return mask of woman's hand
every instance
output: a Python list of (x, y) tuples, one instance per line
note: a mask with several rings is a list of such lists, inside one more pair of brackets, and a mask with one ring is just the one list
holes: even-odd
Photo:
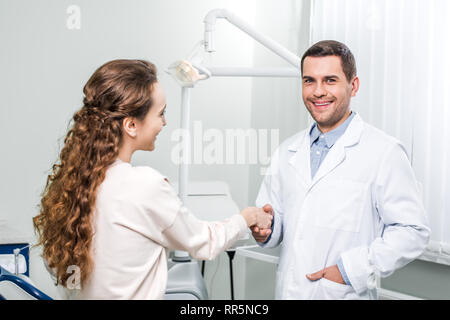
[(271, 227), (273, 219), (273, 211), (266, 211), (264, 207), (259, 209), (261, 210), (259, 211), (256, 219), (256, 223), (254, 226), (260, 229), (271, 229)]
[(270, 229), (271, 227), (273, 216), (274, 215), (269, 212), (265, 212), (262, 208), (253, 207), (249, 207), (242, 210), (241, 214), (247, 222), (247, 226), (250, 227), (256, 226), (259, 229)]
[[(252, 235), (257, 242), (263, 242), (267, 241), (267, 240), (270, 235), (272, 231), (271, 229), (272, 223), (272, 221), (269, 227), (267, 228), (259, 228), (259, 227), (255, 225), (250, 228), (252, 232)], [(273, 214), (273, 209), (270, 204), (266, 204), (262, 209), (268, 214), (272, 217), (273, 221)]]

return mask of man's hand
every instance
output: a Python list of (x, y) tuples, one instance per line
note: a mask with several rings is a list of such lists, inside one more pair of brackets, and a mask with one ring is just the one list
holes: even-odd
[(307, 274), (306, 276), (309, 280), (314, 281), (324, 278), (337, 283), (341, 284), (345, 284), (341, 274), (337, 265), (333, 265), (317, 272), (311, 274)]
[[(265, 242), (268, 238), (272, 231), (271, 229), (271, 225), (270, 225), (266, 228), (259, 228), (258, 226), (254, 226), (250, 228), (252, 231), (252, 235), (257, 242)], [(263, 208), (263, 209), (266, 213), (271, 215), (273, 218), (273, 210), (270, 204), (266, 204)]]

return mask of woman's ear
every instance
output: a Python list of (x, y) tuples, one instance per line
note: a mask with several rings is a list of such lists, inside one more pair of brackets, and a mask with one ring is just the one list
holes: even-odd
[(125, 117), (123, 120), (123, 124), (122, 124), (124, 132), (125, 133), (130, 136), (130, 137), (135, 138), (137, 134), (137, 123), (135, 118), (129, 117)]

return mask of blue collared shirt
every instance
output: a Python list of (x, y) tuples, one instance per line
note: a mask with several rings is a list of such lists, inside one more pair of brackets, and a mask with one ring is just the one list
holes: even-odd
[(331, 131), (324, 134), (319, 129), (316, 122), (312, 127), (310, 133), (310, 153), (311, 175), (313, 179), (316, 173), (329, 151), (336, 142), (343, 134), (346, 130), (355, 115), (353, 111), (350, 116), (338, 127)]
[[(321, 164), (325, 158), (329, 151), (336, 142), (344, 133), (348, 127), (353, 118), (355, 114), (353, 111), (348, 118), (338, 127), (331, 131), (326, 133), (322, 133), (319, 129), (316, 122), (312, 127), (310, 133), (310, 153), (311, 175), (313, 179)], [(338, 259), (337, 265), (344, 281), (348, 285), (350, 285), (350, 282), (344, 268), (343, 263), (341, 258)]]

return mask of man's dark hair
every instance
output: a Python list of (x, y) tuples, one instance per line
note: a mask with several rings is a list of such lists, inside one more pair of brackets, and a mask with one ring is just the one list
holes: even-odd
[(303, 76), (303, 63), (306, 57), (310, 56), (311, 57), (337, 56), (341, 58), (341, 63), (343, 71), (349, 83), (357, 73), (355, 59), (352, 53), (348, 47), (344, 44), (337, 41), (331, 40), (325, 40), (317, 43), (310, 47), (304, 54), (301, 60), (301, 71)]

